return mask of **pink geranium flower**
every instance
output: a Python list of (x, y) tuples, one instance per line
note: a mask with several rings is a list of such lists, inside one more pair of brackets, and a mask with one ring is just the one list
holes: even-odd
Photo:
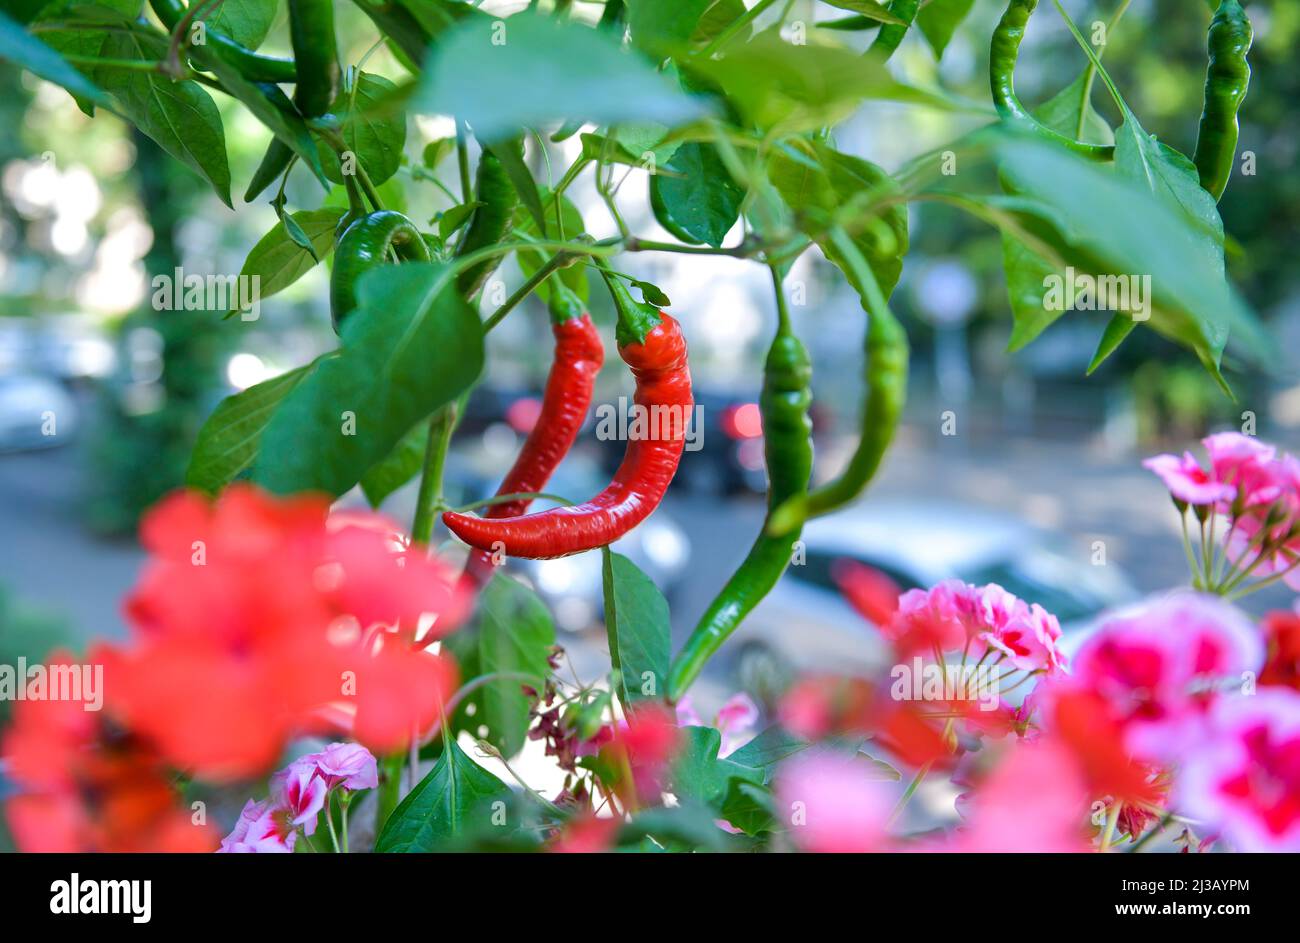
[(337, 742), (329, 745), (319, 752), (302, 758), (313, 762), (318, 775), (332, 789), (338, 786), (351, 790), (378, 788), (377, 762), (372, 753), (360, 744), (348, 742)]
[(1209, 455), (1212, 473), (1215, 480), (1232, 486), (1248, 504), (1272, 501), (1276, 497), (1277, 485), (1270, 471), (1276, 452), (1275, 448), (1253, 437), (1236, 432), (1224, 432), (1209, 436), (1201, 441)]
[(880, 782), (870, 779), (868, 763), (828, 752), (798, 754), (783, 764), (778, 774), (776, 788), (778, 821), (783, 823), (795, 844), (804, 851), (819, 853), (851, 853), (884, 850), (886, 843), (886, 826), (891, 807), (889, 792)]
[(288, 823), (286, 812), (268, 801), (260, 802), (249, 800), (245, 805), (233, 830), (221, 843), (218, 853), (289, 853), (293, 851), (297, 836), (296, 830)]
[(1179, 807), (1192, 817), (1205, 821), (1241, 850), (1251, 852), (1300, 852), (1300, 693), (1281, 688), (1263, 688), (1252, 696), (1220, 699), (1209, 716), (1209, 735), (1190, 753), (1181, 767), (1178, 786)]
[(1143, 461), (1143, 466), (1155, 473), (1163, 482), (1174, 498), (1190, 505), (1212, 505), (1222, 501), (1232, 501), (1238, 492), (1234, 486), (1218, 480), (1211, 474), (1205, 471), (1190, 452), (1185, 452), (1182, 457), (1166, 454), (1158, 455)]
[(1258, 670), (1263, 660), (1263, 647), (1256, 629), (1236, 608), (1212, 595), (1176, 592), (1110, 619), (1083, 646), (1075, 659), (1075, 677), (1081, 687), (1095, 693), (1109, 703), (1123, 727), (1126, 746), (1137, 756), (1155, 761), (1174, 757), (1200, 734), (1204, 712), (1224, 686), (1238, 680), (1243, 672)]
[(327, 801), (329, 787), (325, 780), (318, 777), (316, 765), (307, 758), (301, 758), (277, 773), (271, 779), (271, 799), (276, 809), (282, 809), (287, 813), (290, 824), (296, 827), (302, 827), (308, 836), (314, 834), (318, 816)]
[[(726, 701), (715, 716), (713, 725), (723, 735), (719, 755), (725, 757), (751, 739), (759, 718), (759, 709), (749, 696), (742, 692), (733, 695)], [(690, 696), (685, 696), (676, 705), (677, 725), (682, 726), (705, 726)]]

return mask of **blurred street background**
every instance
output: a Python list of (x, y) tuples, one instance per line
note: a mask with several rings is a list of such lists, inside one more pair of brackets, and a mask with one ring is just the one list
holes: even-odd
[[(1300, 38), (1300, 5), (1253, 5), (1255, 79), (1243, 110), (1241, 148), (1258, 155), (1255, 176), (1234, 175), (1221, 209), (1230, 238), (1228, 270), (1292, 358), (1278, 377), (1226, 370), (1238, 400), (1225, 398), (1194, 360), (1147, 332), (1137, 332), (1094, 376), (1083, 376), (1106, 315), (1070, 311), (1023, 352), (1006, 353), (1011, 327), (996, 233), (940, 207), (913, 208), (910, 253), (893, 302), (913, 345), (912, 392), (900, 438), (862, 505), (808, 530), (806, 556), (730, 645), (712, 680), (717, 689), (768, 690), (797, 646), (798, 668), (838, 664), (870, 648), (866, 624), (836, 597), (830, 570), (842, 556), (865, 562), (901, 589), (949, 576), (996, 582), (1080, 625), (1111, 605), (1186, 582), (1177, 516), (1159, 482), (1138, 464), (1155, 451), (1190, 449), (1206, 432), (1249, 425), (1261, 437), (1295, 449), (1300, 428), (1300, 279), (1292, 262), (1300, 211), (1297, 128), (1281, 120), (1300, 90), (1290, 56)], [(153, 310), (149, 280), (157, 273), (233, 274), (275, 218), (270, 207), (236, 218), (187, 170), (112, 119), (89, 121), (63, 91), (0, 64), (0, 197), (0, 662), (124, 630), (120, 606), (144, 558), (132, 538), (141, 511), (180, 483), (196, 432), (221, 398), (306, 361), (332, 346), (324, 265), (264, 304), (258, 321), (222, 320), (222, 312)], [(762, 442), (756, 402), (763, 353), (775, 321), (767, 274), (757, 265), (736, 260), (642, 253), (618, 265), (666, 291), (691, 345), (697, 401), (704, 405), (703, 449), (687, 453), (664, 506), (620, 547), (653, 576), (669, 599), (679, 642), (748, 548), (763, 514)], [(530, 426), (552, 348), (544, 311), (530, 301), (490, 336), (489, 364), (454, 443), (447, 484), (453, 502), (490, 495)], [(1194, 142), (1205, 63), (1203, 10), (1188, 16), (1186, 0), (1136, 0), (1108, 46), (1106, 62), (1146, 127), (1186, 152)], [(856, 442), (864, 316), (852, 292), (831, 289), (822, 260), (808, 256), (790, 274), (807, 292), (792, 315), (815, 360), (817, 477), (830, 478)], [(839, 147), (891, 170), (966, 129), (949, 114), (910, 115), (883, 103), (865, 110), (836, 132)], [(603, 650), (598, 554), (519, 568), (546, 597), (574, 657)], [(980, 0), (937, 72), (921, 37), (909, 36), (891, 66), (915, 84), (943, 84), (980, 101), (987, 98), (985, 38), (1004, 4)], [(1059, 17), (1044, 9), (1027, 37), (1016, 86), (1026, 100), (1039, 103), (1073, 80), (1085, 62)], [(597, 441), (591, 423), (550, 491), (580, 500), (598, 491), (617, 463), (623, 443)], [(383, 188), (385, 202), (424, 225), (453, 202), (406, 170)], [(266, 133), (233, 108), (225, 114), (233, 177), (247, 181), (266, 144)], [(589, 300), (609, 350), (595, 402), (614, 403), (632, 387), (613, 352), (611, 306), (596, 280)], [(638, 235), (667, 239), (649, 214), (644, 175), (633, 170), (620, 194), (644, 196), (626, 221)], [(615, 231), (588, 179), (569, 191), (597, 238)], [(425, 143), (448, 136), (450, 123), (422, 119), (411, 126), (406, 155), (417, 165)], [(327, 195), (302, 174), (287, 187), (290, 210), (316, 208)], [(395, 520), (409, 524), (414, 492), (408, 487), (385, 502)], [(557, 178), (576, 152), (571, 140), (544, 155)], [(1081, 24), (1109, 15), (1113, 7), (1068, 2)], [(1256, 611), (1290, 599), (1262, 594), (1247, 601)], [(523, 278), (511, 263), (500, 274), (510, 289)], [(288, 48), (279, 26), (266, 51)], [(340, 6), (341, 37), (355, 9)], [(1114, 123), (1117, 116), (1099, 93), (1097, 106)]]

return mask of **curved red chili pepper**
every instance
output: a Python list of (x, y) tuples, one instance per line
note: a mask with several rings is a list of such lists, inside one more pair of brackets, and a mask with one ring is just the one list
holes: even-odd
[[(552, 328), (556, 343), (552, 366), (547, 379), (540, 414), (512, 467), (495, 494), (533, 493), (541, 491), (574, 442), (588, 411), (596, 377), (603, 363), (604, 351), (599, 333), (586, 312), (580, 315), (553, 323)], [(523, 515), (532, 499), (522, 499), (489, 506), (484, 513), (486, 519), (505, 519)], [(467, 571), (480, 585), (489, 579), (492, 566), (491, 553), (479, 551), (471, 556)]]
[(443, 521), (450, 530), (471, 546), (490, 552), (498, 545), (509, 556), (536, 559), (556, 558), (608, 545), (645, 519), (660, 502), (678, 466), (685, 442), (685, 428), (693, 405), (686, 344), (677, 321), (665, 312), (658, 312), (660, 322), (646, 333), (643, 342), (620, 343), (619, 354), (631, 369), (636, 381), (635, 404), (643, 409), (657, 435), (629, 440), (624, 459), (608, 488), (586, 503), (507, 519), (478, 518), (453, 512), (444, 513)]

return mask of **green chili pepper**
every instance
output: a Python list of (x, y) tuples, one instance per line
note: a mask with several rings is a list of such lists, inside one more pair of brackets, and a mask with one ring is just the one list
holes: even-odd
[(1014, 90), (1014, 75), (1020, 45), (1028, 20), (1037, 7), (1038, 0), (1012, 0), (993, 33), (990, 55), (990, 79), (993, 101), (1002, 118), (1017, 122), (1031, 129), (1038, 135), (1084, 156), (1098, 160), (1112, 160), (1114, 155), (1114, 146), (1084, 143), (1056, 132), (1039, 122), (1019, 101)]
[(904, 21), (903, 25), (886, 23), (882, 25), (866, 54), (870, 57), (874, 57), (883, 62), (889, 59), (902, 41), (914, 19), (920, 5), (919, 0), (892, 0), (887, 7), (890, 13)]
[(354, 221), (341, 236), (335, 248), (335, 259), (330, 288), (331, 314), (336, 333), (340, 329), (342, 322), (357, 306), (356, 283), (363, 273), (390, 260), (390, 250), (403, 260), (429, 261), (430, 257), (425, 241), (413, 223), (406, 217), (394, 211), (379, 210)]
[[(485, 149), (480, 156), (475, 179), (475, 198), (480, 205), (476, 209), (457, 251), (457, 256), (464, 256), (483, 248), (500, 243), (509, 233), (519, 200), (517, 192), (506, 171), (497, 157)], [(457, 282), (459, 290), (466, 299), (473, 299), (500, 263), (500, 256), (474, 264), (460, 273)]]
[(808, 519), (826, 514), (855, 500), (872, 480), (893, 437), (906, 400), (909, 357), (909, 348), (906, 332), (890, 310), (870, 269), (853, 243), (839, 231), (832, 231), (836, 248), (847, 260), (869, 316), (865, 342), (866, 388), (862, 412), (860, 441), (848, 465), (839, 478), (804, 495), (796, 495), (769, 515), (768, 533), (787, 534)]
[[(291, 83), (297, 80), (297, 70), (293, 60), (263, 55), (255, 53), (222, 34), (209, 29), (206, 32), (206, 42), (247, 79), (257, 82)], [(150, 0), (150, 6), (168, 30), (174, 30), (190, 10), (181, 0)]]
[(290, 39), (297, 65), (298, 79), (295, 101), (301, 114), (306, 118), (316, 117), (326, 113), (334, 101), (338, 91), (340, 73), (334, 24), (333, 0), (289, 0)]
[(1239, 131), (1237, 113), (1247, 93), (1251, 71), (1247, 59), (1253, 38), (1253, 29), (1238, 0), (1221, 0), (1210, 26), (1208, 36), (1209, 61), (1206, 80), (1204, 106), (1194, 158), (1202, 187), (1217, 200), (1222, 196), (1233, 168)]
[[(779, 275), (774, 268), (773, 279), (777, 292), (779, 319), (778, 330), (767, 355), (760, 402), (767, 474), (769, 515), (787, 501), (806, 494), (812, 470), (813, 450), (809, 412), (811, 401), (811, 362), (805, 347), (791, 329)], [(671, 667), (667, 696), (674, 702), (685, 692), (707, 662), (755, 606), (769, 593), (789, 564), (801, 531), (798, 526), (778, 536), (762, 531), (743, 562), (714, 599)]]

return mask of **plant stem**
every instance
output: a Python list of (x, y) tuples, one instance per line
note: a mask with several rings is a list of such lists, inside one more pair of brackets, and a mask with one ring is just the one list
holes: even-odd
[(443, 502), (442, 485), (446, 456), (458, 411), (456, 402), (451, 402), (438, 409), (430, 419), (424, 462), (411, 534), (412, 543), (427, 546), (431, 538), (435, 513), (440, 510)]
[(629, 236), (624, 245), (624, 250), (629, 252), (654, 251), (702, 255), (725, 256), (740, 258), (748, 258), (758, 254), (758, 247), (748, 247), (743, 243), (737, 246), (716, 248), (708, 246), (691, 246), (652, 240), (646, 240)]
[(379, 785), (377, 791), (377, 804), (375, 826), (376, 841), (382, 833), (384, 825), (399, 803), (401, 780), (403, 770), (404, 756), (401, 752), (382, 758), (379, 762)]
[(513, 293), (505, 301), (484, 323), (483, 330), (485, 334), (493, 329), (501, 320), (554, 272), (572, 258), (562, 251), (554, 255), (538, 269)]
[(1127, 853), (1137, 853), (1147, 844), (1162, 832), (1174, 819), (1173, 813), (1165, 813), (1157, 824), (1144, 835), (1140, 838), (1129, 848)]
[(1119, 816), (1122, 810), (1123, 805), (1123, 801), (1117, 801), (1113, 806), (1108, 816), (1102, 836), (1099, 848), (1099, 853), (1105, 853), (1109, 851), (1111, 844), (1113, 840)]
[(467, 139), (464, 122), (457, 120), (456, 125), (456, 138), (458, 166), (462, 195), (462, 203), (470, 203), (473, 198), (473, 188), (471, 180), (470, 171)]
[(63, 57), (71, 64), (136, 71), (159, 73), (166, 73), (166, 63), (159, 61), (153, 61), (126, 59), (107, 59), (90, 56), (74, 55), (70, 54)]
[(708, 44), (699, 54), (703, 58), (709, 57), (747, 26), (776, 2), (776, 0), (760, 0), (757, 3), (734, 21)]
[(898, 801), (886, 824), (886, 828), (892, 827), (900, 816), (930, 770), (933, 762), (927, 762), (920, 767), (914, 778)]

